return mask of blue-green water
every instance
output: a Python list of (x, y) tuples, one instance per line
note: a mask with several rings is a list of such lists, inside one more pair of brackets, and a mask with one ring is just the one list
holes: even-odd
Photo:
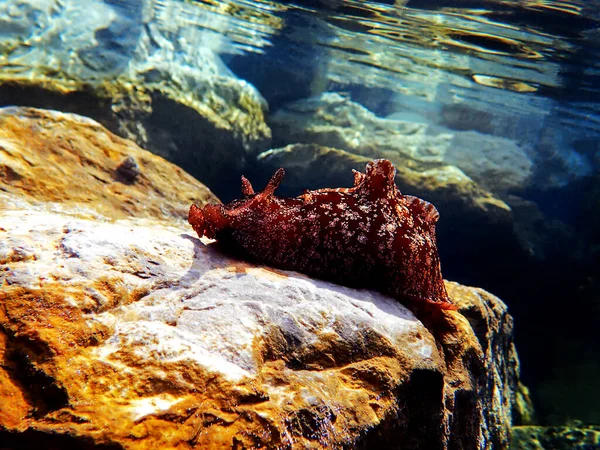
[[(522, 380), (530, 387), (541, 424), (600, 423), (600, 354), (597, 330), (600, 326), (600, 11), (599, 1), (428, 1), (403, 0), (378, 2), (332, 0), (287, 2), (235, 1), (0, 0), (0, 105), (21, 104), (69, 110), (93, 117), (117, 132), (173, 160), (206, 183), (225, 201), (236, 195), (228, 182), (246, 172), (261, 180), (272, 173), (272, 163), (307, 168), (307, 153), (269, 162), (266, 150), (298, 143), (323, 145), (366, 157), (388, 157), (420, 174), (433, 170), (448, 176), (450, 166), (459, 183), (489, 194), (490, 206), (467, 208), (461, 201), (473, 194), (453, 191), (452, 183), (415, 193), (434, 201), (442, 216), (438, 229), (444, 277), (482, 287), (503, 298), (515, 318), (517, 347), (521, 358)], [(201, 145), (182, 138), (207, 131), (186, 124), (169, 100), (210, 116), (220, 132)], [(326, 164), (316, 171), (311, 165), (287, 192), (341, 183)], [(132, 100), (120, 93), (104, 104), (87, 97), (63, 97), (64, 92), (92, 92), (107, 83), (121, 83), (136, 93)], [(205, 171), (205, 165), (193, 163), (215, 148), (220, 152), (234, 147), (244, 155), (229, 163), (223, 154), (223, 165)], [(133, 123), (142, 123), (138, 111), (147, 111), (146, 131), (116, 123), (133, 107)], [(173, 116), (179, 134), (173, 138), (152, 132), (152, 125), (166, 126)], [(260, 127), (251, 114), (260, 109), (264, 115)], [(148, 91), (153, 108), (139, 107)], [(158, 99), (155, 92), (168, 92), (169, 101)], [(499, 210), (510, 212), (510, 219), (499, 219)]]

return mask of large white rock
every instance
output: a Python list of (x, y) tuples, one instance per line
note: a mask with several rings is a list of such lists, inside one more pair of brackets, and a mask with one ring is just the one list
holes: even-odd
[[(207, 240), (192, 236), (193, 230), (163, 226), (148, 220), (121, 220), (114, 223), (75, 219), (44, 211), (13, 211), (4, 211), (0, 223), (5, 238), (0, 243), (0, 261), (13, 261), (18, 254), (25, 261), (2, 275), (4, 283), (35, 289), (43, 287), (47, 280), (59, 280), (79, 292), (83, 289), (88, 295), (67, 297), (64, 301), (85, 312), (88, 321), (99, 321), (113, 329), (111, 337), (94, 350), (98, 358), (109, 364), (119, 364), (118, 353), (136, 348), (139, 355), (149, 359), (185, 360), (221, 374), (229, 380), (237, 381), (244, 377), (255, 377), (260, 363), (255, 352), (255, 344), (273, 325), (295, 340), (298, 347), (318, 346), (316, 341), (338, 339), (350, 342), (360, 341), (366, 328), (404, 351), (408, 359), (424, 367), (434, 368), (439, 357), (434, 341), (422, 324), (403, 306), (391, 298), (372, 291), (356, 290), (309, 278), (301, 274), (254, 266), (227, 257)], [(137, 301), (114, 304), (95, 286), (103, 278), (126, 292), (146, 292)]]

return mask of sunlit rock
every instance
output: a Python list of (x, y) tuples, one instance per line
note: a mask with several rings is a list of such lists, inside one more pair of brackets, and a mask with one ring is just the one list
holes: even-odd
[[(0, 192), (0, 354), (0, 437), (4, 446), (80, 448), (83, 444), (136, 449), (157, 448), (391, 448), (507, 448), (512, 400), (519, 368), (512, 340), (512, 321), (503, 302), (484, 291), (447, 282), (447, 289), (461, 310), (448, 313), (448, 332), (436, 339), (401, 303), (374, 292), (349, 288), (309, 278), (301, 274), (253, 265), (224, 254), (213, 242), (197, 239), (176, 212), (189, 205), (188, 193), (195, 183), (185, 173), (108, 132), (93, 121), (64, 114), (11, 108), (2, 113)], [(198, 195), (211, 196), (198, 185)]]
[[(333, 447), (383, 439), (381, 426), (391, 427), (385, 439), (445, 448), (444, 441), (458, 440), (469, 446), (506, 439), (511, 398), (509, 390), (516, 373), (510, 358), (512, 346), (491, 349), (485, 359), (467, 321), (456, 315), (456, 332), (443, 343), (447, 354), (442, 353), (429, 333), (401, 304), (373, 292), (356, 291), (291, 273), (254, 266), (224, 257), (215, 247), (192, 237), (183, 229), (135, 219), (101, 223), (48, 212), (8, 210), (0, 221), (3, 236), (0, 257), (7, 270), (2, 274), (2, 340), (6, 364), (0, 373), (5, 387), (3, 425), (11, 430), (29, 430), (91, 437), (97, 442), (113, 442), (133, 448), (143, 445), (168, 448), (193, 440), (195, 449), (236, 443), (282, 447), (315, 445)], [(474, 290), (449, 286), (456, 298), (475, 296), (479, 302), (469, 308), (488, 311), (491, 297)], [(510, 329), (499, 329), (496, 317), (488, 333), (510, 340)]]
[(325, 93), (318, 96), (290, 103), (273, 114), (269, 119), (274, 135), (274, 145), (281, 146), (294, 143), (315, 144), (342, 149), (363, 156), (388, 158), (398, 167), (410, 161), (414, 164), (441, 164), (451, 139), (452, 134), (441, 134), (434, 136), (427, 134), (428, 125), (420, 123), (380, 118), (361, 105), (340, 94), (334, 93)]
[(27, 108), (1, 108), (0, 113), (0, 181), (4, 195), (0, 200), (0, 208), (16, 208), (28, 204), (38, 209), (48, 208), (85, 218), (119, 219), (128, 217), (163, 219), (171, 221), (185, 221), (189, 203), (194, 200), (203, 204), (218, 201), (211, 191), (178, 167), (142, 149), (130, 140), (119, 138), (95, 121), (78, 115)]

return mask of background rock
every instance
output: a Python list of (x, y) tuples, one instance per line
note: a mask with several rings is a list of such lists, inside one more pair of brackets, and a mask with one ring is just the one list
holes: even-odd
[(513, 435), (510, 448), (516, 450), (586, 450), (598, 448), (600, 445), (600, 427), (591, 425), (589, 426), (575, 424), (572, 426), (554, 427), (532, 426), (519, 426), (513, 428)]
[(371, 158), (384, 157), (401, 166), (425, 168), (443, 164), (445, 153), (452, 138), (451, 134), (439, 134), (435, 136), (427, 134), (428, 124), (380, 118), (361, 105), (338, 93), (323, 93), (323, 94), (287, 104), (270, 116), (269, 122), (273, 130), (273, 144), (278, 147), (294, 143), (315, 144), (337, 148)]
[(464, 172), (481, 187), (497, 194), (512, 189), (524, 189), (532, 171), (532, 163), (525, 151), (512, 140), (471, 131), (453, 131), (421, 122), (379, 117), (363, 106), (338, 93), (325, 93), (317, 96), (287, 104), (268, 118), (273, 130), (273, 144), (281, 147), (292, 143), (315, 144), (336, 148), (371, 158), (388, 158), (397, 166), (422, 172), (447, 165), (453, 165)]
[[(27, 110), (5, 110), (2, 120), (8, 130), (35, 126), (39, 143), (48, 134), (48, 150), (39, 154), (36, 164), (45, 168), (32, 176), (21, 170), (21, 180), (32, 180), (12, 188), (15, 179), (1, 178), (0, 255), (0, 354), (4, 360), (0, 368), (0, 439), (8, 447), (98, 445), (113, 448), (159, 448), (223, 446), (294, 448), (397, 448), (507, 448), (513, 389), (519, 373), (511, 337), (512, 325), (503, 303), (483, 291), (449, 283), (448, 290), (466, 316), (454, 311), (445, 315), (449, 331), (438, 340), (400, 303), (374, 292), (346, 288), (295, 273), (254, 266), (224, 255), (216, 245), (194, 238), (178, 216), (156, 207), (130, 218), (114, 207), (113, 193), (94, 196), (93, 215), (80, 206), (71, 186), (57, 183), (56, 170), (84, 185), (87, 171), (90, 179), (114, 172), (120, 158), (110, 159), (120, 141), (93, 122), (61, 114)], [(153, 182), (147, 179), (143, 152), (132, 145), (140, 173), (128, 162), (121, 171), (143, 182), (149, 199), (153, 196)], [(9, 168), (33, 155), (13, 144)], [(190, 201), (184, 196), (165, 200), (175, 212)], [(65, 141), (52, 140), (52, 129), (64, 133), (69, 124), (78, 132), (65, 135)], [(105, 159), (80, 143), (101, 143)], [(123, 193), (122, 203), (144, 204), (139, 192), (129, 198)], [(63, 160), (58, 156), (65, 142), (77, 142)], [(37, 194), (51, 185), (56, 186), (52, 194)], [(103, 161), (109, 166), (103, 171), (98, 168)], [(181, 171), (175, 181), (186, 181)], [(83, 167), (77, 168), (77, 150)], [(62, 197), (73, 201), (58, 205)]]
[(102, 216), (103, 220), (133, 217), (163, 219), (173, 221), (187, 220), (188, 205), (195, 201), (201, 204), (219, 201), (207, 188), (182, 170), (161, 158), (141, 149), (133, 142), (116, 136), (92, 120), (71, 114), (27, 108), (2, 108), (0, 112), (0, 181), (4, 195), (0, 206), (13, 207), (23, 201), (31, 203), (47, 202), (57, 209), (67, 211), (80, 217), (91, 217)]
[(527, 186), (533, 169), (533, 164), (525, 151), (511, 139), (479, 133), (474, 131), (456, 131), (445, 156), (445, 161), (460, 168), (482, 188), (498, 194), (504, 194), (513, 190), (521, 190)]
[(234, 179), (236, 186), (247, 153), (263, 150), (268, 147), (271, 132), (265, 123), (266, 104), (259, 93), (248, 83), (235, 77), (209, 46), (197, 46), (198, 31), (194, 26), (190, 11), (183, 6), (181, 11), (171, 11), (175, 19), (166, 22), (161, 19), (163, 12), (151, 2), (115, 2), (93, 1), (83, 4), (73, 1), (58, 2), (41, 0), (37, 2), (12, 2), (0, 6), (0, 17), (12, 17), (0, 36), (0, 47), (4, 50), (0, 60), (0, 105), (24, 105), (78, 113), (95, 119), (115, 133), (127, 138), (181, 166), (217, 191), (227, 190)]

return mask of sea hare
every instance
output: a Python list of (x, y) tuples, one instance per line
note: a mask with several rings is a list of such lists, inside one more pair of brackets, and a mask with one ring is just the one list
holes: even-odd
[(443, 282), (435, 237), (435, 227), (439, 214), (433, 205), (416, 197), (401, 194), (395, 183), (395, 168), (389, 160), (380, 159), (368, 163), (365, 174), (354, 170), (354, 186), (350, 188), (330, 188), (308, 191), (296, 198), (283, 198), (273, 195), (284, 175), (284, 169), (278, 169), (262, 192), (256, 193), (248, 180), (242, 176), (242, 198), (225, 205), (207, 205), (202, 209), (193, 204), (190, 209), (188, 220), (198, 235), (213, 238), (227, 248), (240, 252), (248, 258), (284, 269), (295, 270), (316, 277), (352, 287), (371, 288), (392, 296), (408, 306), (419, 316), (436, 314), (443, 310), (456, 308), (449, 298)]

